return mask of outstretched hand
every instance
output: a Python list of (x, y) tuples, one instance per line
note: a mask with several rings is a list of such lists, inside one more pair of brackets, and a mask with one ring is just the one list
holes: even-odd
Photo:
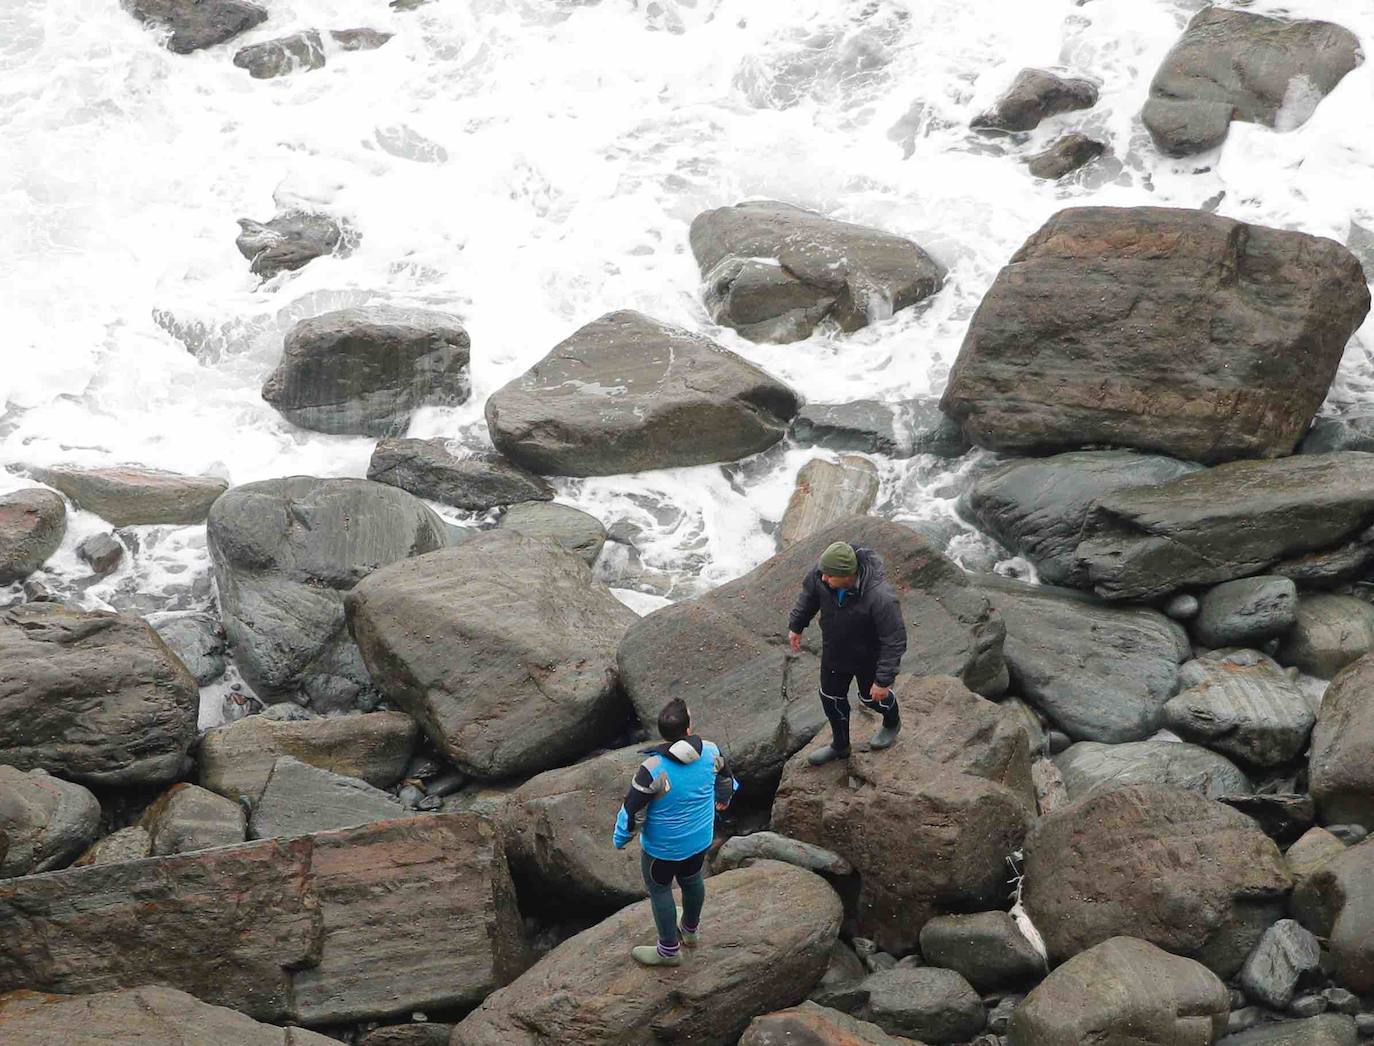
[(790, 649), (794, 653), (801, 653), (802, 636), (796, 632), (789, 631), (788, 636)]

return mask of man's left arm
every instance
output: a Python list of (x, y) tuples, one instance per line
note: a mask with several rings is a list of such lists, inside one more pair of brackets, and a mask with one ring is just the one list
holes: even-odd
[(874, 623), (879, 645), (879, 649), (874, 679), (876, 686), (890, 689), (900, 669), (900, 665), (907, 646), (907, 631), (902, 615), (900, 603), (895, 594), (891, 594), (874, 608)]

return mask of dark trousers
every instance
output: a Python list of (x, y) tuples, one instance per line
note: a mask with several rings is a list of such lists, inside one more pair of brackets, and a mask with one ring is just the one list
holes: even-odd
[(865, 707), (882, 714), (884, 726), (895, 727), (901, 722), (895, 693), (890, 691), (884, 701), (876, 702), (871, 697), (869, 691), (874, 681), (875, 665), (858, 668), (835, 668), (822, 663), (820, 675), (820, 697), (825, 714), (832, 728), (834, 748), (843, 751), (850, 747), (849, 723), (850, 711), (848, 696), (851, 683), (857, 680), (860, 700)]
[(682, 923), (689, 930), (695, 930), (699, 923), (705, 897), (704, 870), (706, 851), (678, 862), (654, 858), (642, 851), (641, 868), (644, 884), (649, 894), (651, 908), (659, 938), (659, 949), (662, 954), (675, 954), (679, 943), (678, 922), (672, 887), (675, 878), (681, 890), (683, 903)]

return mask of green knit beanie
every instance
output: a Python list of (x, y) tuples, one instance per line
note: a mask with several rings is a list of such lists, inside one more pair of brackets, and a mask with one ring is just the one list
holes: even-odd
[(854, 548), (846, 542), (835, 542), (825, 549), (820, 558), (819, 566), (823, 574), (837, 577), (855, 575), (858, 571), (858, 560)]

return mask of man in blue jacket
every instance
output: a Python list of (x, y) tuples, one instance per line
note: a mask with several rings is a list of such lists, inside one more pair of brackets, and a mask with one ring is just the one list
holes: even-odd
[[(658, 936), (657, 946), (636, 946), (630, 952), (636, 961), (645, 966), (680, 966), (682, 947), (697, 948), (700, 917), (705, 897), (705, 858), (714, 836), (714, 811), (727, 809), (737, 787), (717, 746), (692, 733), (690, 716), (685, 702), (676, 697), (662, 709), (657, 722), (663, 743), (645, 751), (647, 757), (637, 770), (618, 815), (613, 836), (616, 849), (623, 848), (641, 827), (641, 871), (650, 899)], [(681, 888), (682, 904), (680, 924), (672, 890), (674, 878)]]
[(892, 746), (902, 723), (896, 699), (891, 690), (908, 642), (899, 599), (887, 581), (881, 558), (874, 551), (837, 541), (825, 549), (816, 567), (804, 578), (800, 594), (789, 618), (789, 641), (792, 652), (800, 652), (803, 631), (819, 611), (822, 634), (820, 698), (832, 731), (832, 742), (807, 756), (812, 766), (848, 756), (850, 744), (848, 692), (852, 681), (857, 681), (859, 697), (864, 706), (881, 714), (883, 725), (869, 743), (873, 751)]

